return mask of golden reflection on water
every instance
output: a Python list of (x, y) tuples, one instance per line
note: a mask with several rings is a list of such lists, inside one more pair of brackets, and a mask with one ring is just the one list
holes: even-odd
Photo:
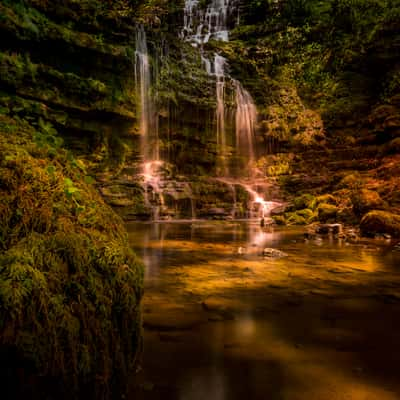
[[(396, 371), (400, 358), (400, 353), (393, 349), (394, 342), (398, 346), (400, 334), (400, 296), (399, 255), (374, 240), (352, 245), (326, 238), (321, 242), (304, 242), (301, 231), (295, 229), (272, 231), (262, 230), (257, 224), (235, 223), (195, 223), (182, 224), (135, 224), (130, 226), (132, 245), (146, 263), (145, 296), (143, 302), (145, 333), (144, 374), (141, 379), (148, 379), (156, 384), (152, 393), (135, 393), (134, 399), (165, 398), (191, 400), (203, 399), (214, 400), (258, 399), (317, 400), (391, 400), (400, 398), (400, 384)], [(266, 246), (287, 252), (287, 257), (276, 259), (262, 257), (262, 251)]]

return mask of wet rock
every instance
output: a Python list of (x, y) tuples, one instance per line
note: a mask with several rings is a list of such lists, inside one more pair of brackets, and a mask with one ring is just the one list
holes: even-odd
[(343, 230), (343, 225), (338, 223), (334, 223), (336, 224), (322, 224), (316, 227), (316, 231), (315, 229), (316, 234), (325, 235), (331, 234), (335, 235), (339, 235), (342, 234)]
[(400, 237), (400, 217), (399, 215), (383, 211), (371, 211), (363, 217), (360, 224), (360, 228), (363, 235), (368, 236), (374, 236), (377, 234), (388, 234), (394, 237)]
[(262, 253), (263, 257), (274, 258), (282, 258), (288, 256), (288, 254), (280, 250), (272, 248), (264, 248)]

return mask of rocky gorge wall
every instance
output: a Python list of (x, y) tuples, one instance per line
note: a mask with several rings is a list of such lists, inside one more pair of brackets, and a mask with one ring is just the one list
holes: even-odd
[(100, 399), (124, 393), (128, 376), (134, 368), (141, 349), (141, 323), (140, 304), (143, 282), (143, 265), (130, 248), (123, 222), (102, 199), (95, 186), (94, 175), (118, 169), (123, 157), (124, 140), (135, 142), (136, 98), (132, 69), (134, 53), (131, 37), (134, 33), (131, 22), (131, 14), (144, 19), (147, 10), (140, 12), (137, 7), (126, 9), (126, 2), (103, 3), (94, 1), (53, 3), (45, 1), (0, 1), (0, 8), (0, 177), (0, 363), (2, 394), (7, 398), (64, 398), (91, 397)]

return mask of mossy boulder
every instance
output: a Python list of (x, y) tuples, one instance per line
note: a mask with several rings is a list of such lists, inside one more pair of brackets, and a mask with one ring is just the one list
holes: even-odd
[(300, 195), (302, 196), (297, 197), (293, 200), (293, 204), (292, 209), (295, 210), (300, 210), (310, 208), (314, 208), (315, 204), (315, 197), (312, 195), (307, 193), (305, 194)]
[(395, 214), (388, 212), (378, 210), (374, 210), (366, 214), (362, 219), (360, 225), (360, 229), (363, 235), (368, 236), (373, 236), (377, 234), (387, 233), (395, 237), (400, 237), (400, 215)]
[(306, 222), (306, 223), (310, 223), (317, 219), (317, 215), (313, 210), (309, 209), (298, 210), (297, 213), (298, 215), (305, 218)]
[(316, 205), (323, 204), (335, 205), (335, 207), (338, 203), (338, 199), (337, 201), (336, 197), (331, 194), (327, 194), (319, 196), (318, 196), (315, 201)]
[[(141, 339), (139, 304), (142, 294), (143, 266), (130, 248), (122, 221), (104, 202), (86, 176), (82, 163), (60, 147), (59, 137), (49, 128), (45, 133), (40, 126), (33, 128), (28, 122), (0, 116), (0, 244), (2, 251), (0, 258), (0, 351), (2, 358), (2, 389), (15, 393), (21, 390), (30, 398), (36, 398), (38, 379), (52, 379), (58, 381), (62, 397), (73, 398), (77, 391), (85, 387), (93, 398), (103, 398), (113, 388), (122, 387), (136, 358)], [(22, 373), (30, 383), (27, 389), (17, 378)]]
[(306, 225), (307, 223), (307, 221), (305, 217), (301, 215), (297, 212), (291, 212), (285, 214), (285, 223), (288, 225)]
[(354, 212), (358, 215), (362, 215), (371, 210), (384, 208), (385, 204), (378, 192), (372, 190), (366, 189), (362, 189), (357, 191), (353, 192), (351, 198), (353, 205)]
[(318, 215), (318, 219), (322, 222), (332, 222), (336, 220), (338, 209), (335, 205), (324, 203), (320, 204), (319, 204), (317, 209)]

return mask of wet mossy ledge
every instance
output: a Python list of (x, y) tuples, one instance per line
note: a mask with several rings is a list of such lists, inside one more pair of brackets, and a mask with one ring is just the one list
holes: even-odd
[(62, 141), (51, 126), (41, 120), (35, 124), (0, 114), (0, 323), (1, 385), (7, 399), (20, 394), (28, 398), (47, 398), (50, 387), (59, 398), (75, 398), (78, 393), (88, 393), (89, 398), (103, 399), (116, 391), (123, 391), (127, 374), (133, 369), (141, 343), (141, 326), (139, 305), (142, 294), (143, 266), (130, 248), (122, 221), (103, 201), (86, 172), (84, 164), (61, 147)]

